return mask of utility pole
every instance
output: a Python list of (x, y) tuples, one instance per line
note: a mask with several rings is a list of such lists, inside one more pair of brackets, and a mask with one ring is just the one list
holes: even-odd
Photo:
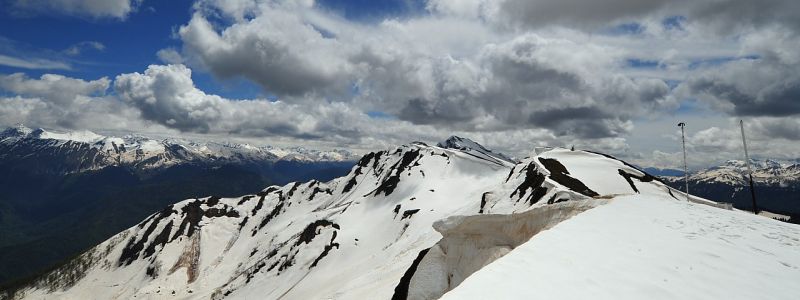
[(754, 184), (752, 176), (752, 170), (750, 164), (745, 135), (744, 129), (743, 120), (740, 120), (740, 126), (742, 137), (744, 151), (745, 155), (745, 159), (749, 180), (749, 184), (751, 192), (752, 201), (753, 209), (754, 214), (758, 214), (758, 209), (756, 203), (756, 198), (754, 188)]
[(684, 170), (685, 191), (687, 203), (689, 201), (688, 182), (688, 178), (689, 174), (688, 173), (687, 160), (686, 151), (685, 136), (685, 132), (684, 128), (686, 124), (684, 122), (680, 122), (677, 126), (681, 127), (682, 139), (683, 152)]

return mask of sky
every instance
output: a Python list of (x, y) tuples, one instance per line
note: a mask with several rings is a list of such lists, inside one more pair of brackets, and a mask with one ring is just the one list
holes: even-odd
[(568, 0), (172, 0), (0, 0), (0, 127), (18, 124), (52, 129), (120, 132), (239, 141), (262, 145), (344, 148), (358, 152), (379, 150), (414, 141), (433, 143), (458, 134), (508, 154), (525, 158), (536, 146), (557, 146), (602, 151), (647, 167), (678, 168), (682, 165), (680, 122), (685, 122), (690, 167), (699, 168), (743, 157), (738, 121), (744, 119), (751, 157), (797, 161), (800, 151), (800, 1), (790, 0), (598, 0), (590, 1)]

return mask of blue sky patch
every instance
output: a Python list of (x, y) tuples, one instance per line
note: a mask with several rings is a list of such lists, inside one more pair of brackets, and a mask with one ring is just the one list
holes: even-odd
[(747, 56), (733, 57), (720, 57), (701, 59), (695, 60), (689, 63), (689, 70), (694, 70), (699, 68), (714, 67), (722, 65), (731, 62), (741, 60), (757, 60), (761, 57), (757, 55), (745, 55)]
[(662, 26), (667, 30), (684, 30), (683, 24), (688, 19), (684, 16), (672, 16), (665, 18), (662, 22)]
[(367, 22), (380, 21), (386, 18), (401, 18), (413, 15), (417, 15), (425, 12), (426, 1), (422, 0), (384, 0), (380, 1), (372, 0), (319, 0), (315, 3), (323, 8), (334, 12), (350, 20)]
[(668, 80), (664, 80), (664, 81), (670, 89), (671, 90), (675, 89), (675, 88), (683, 82), (680, 80), (666, 79)]
[(626, 66), (631, 68), (644, 69), (654, 69), (658, 68), (660, 64), (658, 61), (654, 60), (649, 60), (633, 58), (631, 58), (626, 60)]
[(396, 117), (381, 111), (367, 111), (366, 114), (370, 117), (374, 119), (388, 119), (386, 120), (396, 119)]
[(643, 33), (646, 28), (643, 24), (632, 22), (630, 23), (626, 23), (615, 26), (608, 30), (607, 33), (611, 35), (637, 35)]
[(680, 102), (679, 107), (674, 111), (680, 115), (710, 115), (712, 111), (707, 104), (702, 102), (695, 98), (687, 98)]
[[(0, 49), (0, 55), (21, 56), (25, 59), (42, 59), (64, 61), (70, 65), (70, 70), (31, 70), (0, 65), (0, 73), (24, 72), (33, 77), (37, 77), (44, 73), (56, 73), (68, 76), (92, 80), (106, 76), (111, 78), (117, 74), (146, 70), (147, 65), (159, 63), (156, 52), (161, 49), (168, 47), (180, 48), (180, 42), (172, 38), (173, 30), (188, 21), (191, 15), (191, 1), (180, 1), (147, 1), (137, 12), (133, 13), (125, 20), (106, 19), (90, 20), (79, 18), (60, 16), (42, 16), (20, 17), (10, 16), (8, 12), (0, 12), (0, 37), (14, 41), (13, 47), (19, 49)], [(75, 45), (87, 41), (101, 42), (105, 49), (101, 51), (85, 49), (82, 53), (73, 57), (68, 57), (61, 52)]]

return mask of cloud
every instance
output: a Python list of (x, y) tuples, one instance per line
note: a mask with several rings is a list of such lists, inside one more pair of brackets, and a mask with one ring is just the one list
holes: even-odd
[[(693, 93), (710, 97), (713, 101), (718, 102), (733, 114), (744, 116), (791, 116), (800, 114), (800, 103), (796, 100), (800, 98), (800, 78), (790, 75), (756, 90), (746, 90), (745, 82), (734, 82), (727, 76), (720, 74), (720, 77), (708, 77), (697, 79), (691, 82), (691, 89)], [(756, 72), (761, 71), (774, 71), (756, 69)], [(766, 76), (774, 77), (775, 73)]]
[[(20, 96), (0, 97), (0, 125), (23, 123), (33, 126), (67, 129), (117, 130), (139, 132), (156, 132), (173, 135), (199, 134), (208, 137), (234, 137), (261, 144), (283, 144), (325, 147), (346, 147), (357, 150), (369, 150), (380, 149), (417, 140), (434, 143), (452, 134), (460, 134), (491, 145), (496, 149), (519, 155), (528, 155), (536, 145), (584, 146), (611, 151), (622, 151), (626, 147), (624, 139), (616, 138), (595, 139), (591, 144), (581, 140), (556, 137), (544, 129), (531, 129), (472, 132), (452, 130), (430, 125), (421, 125), (402, 120), (371, 117), (359, 109), (339, 102), (309, 101), (295, 104), (278, 101), (274, 102), (263, 99), (236, 100), (205, 93), (197, 88), (191, 78), (191, 70), (182, 65), (152, 65), (142, 73), (131, 73), (118, 75), (112, 83), (107, 79), (85, 80), (50, 74), (34, 79), (21, 74), (3, 75), (0, 79), (0, 89)], [(114, 93), (107, 93), (108, 85), (113, 85)]]
[(176, 49), (172, 48), (166, 48), (158, 51), (156, 54), (160, 61), (169, 64), (183, 64), (184, 60), (182, 56)]
[(35, 47), (28, 44), (0, 36), (0, 66), (5, 66), (15, 68), (34, 70), (72, 70), (71, 62), (65, 57), (63, 53), (46, 49)]
[[(780, 159), (792, 159), (800, 157), (800, 150), (796, 147), (800, 144), (797, 134), (791, 134), (790, 131), (800, 128), (800, 121), (788, 119), (762, 118), (745, 119), (745, 130), (748, 141), (748, 149), (752, 157)], [(699, 131), (686, 139), (693, 152), (704, 154), (711, 153), (719, 157), (731, 157), (739, 160), (743, 155), (743, 147), (737, 119), (731, 119), (729, 125), (725, 127), (713, 127)]]
[[(702, 21), (694, 18), (715, 2), (692, 3), (686, 0), (683, 6), (666, 1), (637, 2), (610, 0), (582, 4), (572, 1), (427, 1), (428, 14), (367, 24), (351, 21), (317, 7), (311, 2), (281, 1), (210, 1), (201, 1), (190, 21), (177, 32), (183, 44), (180, 54), (168, 53), (196, 69), (207, 70), (219, 78), (246, 78), (261, 85), (268, 94), (275, 95), (283, 104), (310, 107), (322, 104), (339, 104), (359, 112), (376, 111), (408, 126), (435, 127), (444, 132), (465, 132), (473, 136), (489, 132), (508, 133), (534, 127), (561, 141), (622, 141), (638, 126), (650, 126), (642, 119), (674, 113), (686, 99), (700, 98), (719, 112), (736, 115), (763, 109), (765, 114), (791, 111), (792, 84), (775, 85), (767, 97), (746, 99), (733, 106), (712, 88), (702, 88), (703, 79), (722, 87), (724, 76), (737, 73), (725, 68), (774, 59), (776, 69), (795, 59), (789, 24), (781, 20), (750, 22), (741, 41), (732, 43), (723, 31), (713, 25), (726, 20), (722, 14)], [(593, 35), (601, 28), (611, 28), (626, 21), (643, 28), (638, 35)], [(763, 39), (786, 41), (779, 47), (760, 47), (759, 35), (770, 32), (774, 35)], [(655, 67), (644, 70), (630, 67), (631, 59), (655, 62)], [(774, 7), (768, 6), (765, 14), (778, 14)], [(596, 9), (572, 9), (592, 4)], [(790, 67), (780, 74), (797, 74)], [(720, 62), (700, 65), (698, 61)], [(626, 150), (618, 144), (613, 149)], [(674, 20), (667, 26), (664, 19)]]
[[(155, 53), (165, 65), (154, 65), (139, 73), (120, 74), (112, 81), (46, 78), (32, 79), (14, 73), (4, 80), (18, 83), (4, 87), (13, 96), (3, 99), (9, 120), (13, 113), (44, 124), (77, 125), (67, 122), (67, 116), (92, 111), (109, 116), (105, 119), (125, 120), (130, 128), (203, 135), (370, 149), (417, 140), (433, 142), (452, 134), (465, 135), (490, 146), (524, 157), (533, 145), (570, 146), (605, 151), (624, 158), (668, 164), (675, 161), (675, 123), (688, 120), (698, 132), (689, 132), (693, 164), (739, 157), (733, 117), (746, 119), (758, 143), (753, 152), (785, 158), (797, 154), (797, 128), (800, 59), (796, 1), (769, 0), (758, 3), (738, 0), (659, 1), (598, 0), (593, 2), (538, 0), (428, 0), (426, 13), (368, 20), (352, 20), (307, 0), (203, 0), (195, 2), (192, 17), (175, 32), (182, 45)], [(260, 85), (269, 99), (230, 99), (201, 90), (192, 79), (192, 71), (209, 73), (219, 80), (244, 79)], [(52, 91), (22, 86), (51, 85)], [(95, 122), (105, 122), (102, 118), (80, 115)]]
[(744, 36), (744, 48), (756, 51), (761, 55), (756, 59), (744, 59), (733, 61), (718, 67), (692, 74), (679, 90), (685, 97), (697, 97), (713, 104), (717, 109), (736, 116), (759, 116), (790, 117), (800, 114), (800, 64), (800, 54), (797, 50), (800, 44), (794, 35), (785, 30), (778, 29), (758, 32)]
[(15, 74), (5, 75), (0, 74), (0, 88), (18, 95), (38, 97), (44, 97), (52, 100), (53, 104), (66, 105), (73, 101), (77, 96), (83, 96), (104, 95), (110, 84), (110, 80), (104, 77), (93, 81), (87, 81), (54, 74), (44, 74), (38, 79), (32, 79), (21, 73), (13, 73)]
[(605, 26), (611, 23), (638, 16), (646, 15), (658, 10), (670, 3), (676, 2), (663, 0), (653, 1), (618, 0), (584, 1), (576, 0), (507, 0), (500, 3), (501, 17), (506, 19), (514, 25), (520, 25), (534, 27), (561, 25), (586, 29), (599, 26)]
[(143, 119), (182, 131), (205, 133), (230, 133), (247, 136), (281, 136), (302, 139), (346, 140), (357, 141), (367, 128), (362, 122), (372, 122), (371, 118), (363, 112), (340, 103), (310, 103), (306, 105), (291, 104), (279, 101), (273, 102), (264, 99), (242, 100), (233, 100), (214, 95), (210, 95), (196, 88), (191, 78), (191, 70), (182, 65), (152, 65), (143, 73), (121, 74), (115, 79), (114, 88), (121, 100), (140, 111)]
[(342, 74), (348, 74), (352, 66), (348, 64), (342, 52), (338, 50), (347, 47), (336, 40), (325, 38), (311, 26), (307, 26), (299, 16), (269, 9), (264, 14), (248, 23), (237, 24), (218, 34), (206, 18), (198, 14), (194, 15), (188, 24), (180, 28), (179, 33), (186, 50), (216, 75), (222, 78), (243, 77), (255, 81), (271, 92), (283, 95), (302, 95), (316, 91), (326, 91), (338, 84), (340, 89), (346, 88), (346, 82), (342, 82)]
[[(42, 114), (37, 113), (48, 109), (47, 104), (44, 102), (37, 99), (28, 99), (17, 96), (15, 97), (0, 97), (0, 116), (5, 124), (4, 125), (29, 122), (35, 119), (41, 119)], [(40, 116), (33, 116), (36, 114)]]
[(575, 136), (585, 138), (596, 138), (615, 137), (631, 130), (632, 124), (629, 122), (624, 122), (612, 116), (596, 107), (579, 107), (575, 108), (560, 108), (534, 112), (530, 117), (530, 124), (543, 128), (551, 128), (555, 129), (555, 133), (560, 136)]
[(124, 19), (132, 12), (134, 12), (142, 0), (11, 0), (10, 8), (11, 12), (20, 15), (33, 15), (37, 14), (56, 15), (66, 15), (82, 17)]
[[(531, 33), (514, 36), (499, 36), (479, 23), (450, 18), (424, 17), (404, 21), (386, 20), (375, 26), (365, 26), (347, 21), (303, 5), (296, 5), (291, 2), (268, 2), (258, 5), (223, 6), (215, 12), (228, 17), (233, 23), (218, 30), (210, 23), (207, 10), (199, 10), (179, 32), (188, 63), (207, 69), (220, 78), (243, 77), (258, 83), (267, 91), (292, 104), (320, 98), (355, 105), (363, 109), (380, 111), (419, 125), (433, 124), (453, 130), (490, 131), (538, 125), (555, 130), (560, 134), (592, 138), (619, 136), (631, 128), (629, 119), (647, 110), (674, 104), (667, 96), (668, 86), (657, 79), (633, 79), (615, 71), (616, 61), (623, 59), (623, 51), (584, 40), (585, 34), (571, 31), (564, 37), (549, 37)], [(590, 123), (592, 130), (564, 128), (586, 125), (586, 123), (552, 122), (531, 124), (531, 117), (547, 110), (581, 107), (602, 111), (599, 120)], [(576, 118), (562, 114), (566, 120)]]
[(464, 1), (442, 0), (429, 0), (427, 7), (431, 12), (470, 18), (479, 18), (493, 25), (507, 28), (526, 29), (559, 26), (591, 31), (596, 31), (622, 24), (637, 24), (632, 22), (647, 23), (654, 19), (660, 22), (671, 17), (680, 16), (689, 23), (700, 24), (708, 29), (724, 33), (732, 33), (738, 30), (776, 26), (790, 28), (796, 32), (800, 29), (800, 3), (793, 0), (769, 0), (756, 2), (748, 0), (655, 0), (647, 1), (625, 0), (597, 0), (593, 1), (571, 0), (468, 0)]
[(70, 70), (71, 66), (68, 64), (63, 62), (46, 59), (32, 58), (19, 58), (0, 54), (0, 65), (18, 68), (29, 69), (59, 70)]
[(63, 51), (67, 55), (71, 56), (75, 56), (80, 55), (83, 51), (88, 49), (93, 50), (102, 51), (106, 49), (105, 45), (99, 42), (95, 41), (84, 41), (73, 45)]
[(21, 123), (51, 128), (82, 129), (129, 129), (133, 128), (144, 129), (148, 127), (141, 122), (138, 111), (127, 106), (106, 94), (110, 81), (107, 77), (89, 81), (52, 74), (44, 74), (39, 79), (29, 78), (25, 74), (18, 73), (9, 75), (0, 75), (0, 89), (17, 95), (12, 97), (0, 97), (0, 124), (7, 125)]
[[(786, 141), (795, 143), (795, 150), (798, 150), (797, 146), (800, 146), (800, 119), (796, 118), (784, 118), (763, 117), (759, 118), (751, 118), (746, 121), (747, 130), (750, 131), (750, 136), (762, 141), (772, 141), (781, 139)], [(781, 149), (774, 149), (779, 151)]]
[(761, 28), (769, 28), (775, 26), (787, 28), (800, 34), (800, 2), (792, 0), (768, 0), (755, 2), (747, 0), (725, 0), (721, 1), (707, 0), (705, 1), (694, 1), (688, 6), (689, 10), (688, 14), (693, 19), (707, 24), (714, 29), (728, 33), (734, 33), (738, 30), (746, 30), (754, 27)]
[[(800, 119), (768, 117), (744, 118), (745, 131), (747, 138), (749, 154), (753, 158), (761, 159), (794, 160), (800, 156)], [(728, 118), (719, 126), (713, 126), (695, 131), (689, 131), (686, 136), (687, 158), (690, 169), (704, 168), (717, 165), (727, 160), (736, 159), (740, 160), (744, 159), (744, 154), (738, 118)], [(669, 151), (655, 150), (650, 153), (642, 154), (632, 161), (648, 166), (682, 169), (683, 155), (677, 147), (678, 151)], [(680, 144), (680, 131), (676, 130), (669, 136), (678, 148)]]
[(181, 65), (158, 66), (154, 65), (149, 67), (144, 74), (136, 73), (118, 75), (115, 80), (114, 89), (121, 99), (140, 109), (144, 118), (153, 121), (166, 124), (172, 127), (183, 130), (191, 130), (208, 131), (210, 124), (221, 117), (219, 107), (222, 100), (218, 97), (208, 95), (194, 88), (191, 78), (191, 70)]

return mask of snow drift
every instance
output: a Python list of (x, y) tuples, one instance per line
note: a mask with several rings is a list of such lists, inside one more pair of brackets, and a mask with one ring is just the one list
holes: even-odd
[(587, 200), (583, 201), (572, 201), (539, 207), (517, 214), (499, 214), (464, 216), (453, 216), (433, 224), (434, 228), (444, 237), (431, 248), (424, 250), (422, 258), (411, 277), (407, 291), (408, 299), (436, 299), (457, 286), (473, 273), (508, 253), (541, 231), (551, 228), (561, 222), (598, 205), (604, 204), (607, 200)]

